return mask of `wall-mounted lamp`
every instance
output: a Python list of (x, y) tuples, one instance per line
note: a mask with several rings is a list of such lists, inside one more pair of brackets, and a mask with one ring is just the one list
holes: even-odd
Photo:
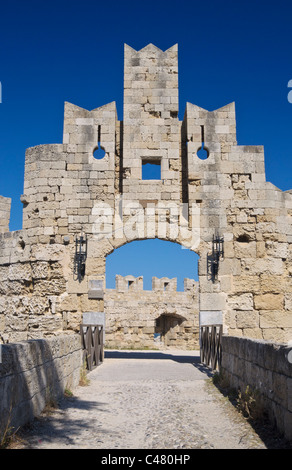
[(80, 236), (75, 236), (75, 247), (74, 268), (74, 273), (75, 279), (77, 279), (80, 283), (83, 279), (85, 274), (85, 269), (87, 254), (87, 239), (85, 234), (80, 234)]
[(212, 254), (207, 256), (208, 270), (208, 272), (211, 278), (211, 279), (213, 283), (217, 279), (219, 267), (219, 262), (220, 258), (223, 258), (224, 254), (224, 238), (217, 235), (213, 235), (212, 246)]

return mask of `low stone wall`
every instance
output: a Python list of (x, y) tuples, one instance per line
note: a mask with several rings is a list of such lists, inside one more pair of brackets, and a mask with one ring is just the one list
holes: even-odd
[(81, 340), (79, 335), (67, 335), (43, 339), (31, 340), (23, 342), (0, 345), (0, 440), (7, 427), (14, 430), (30, 421), (42, 412), (47, 403), (55, 401), (62, 396), (66, 388), (71, 390), (78, 385), (80, 378), (80, 373), (82, 362)]
[(276, 426), (280, 432), (284, 434), (286, 438), (292, 441), (292, 365), (290, 357), (292, 354), (292, 348), (287, 345), (239, 337), (222, 336), (222, 359), (221, 370), (227, 377), (231, 386), (235, 388), (243, 391), (249, 386), (260, 393), (264, 407), (268, 414), (270, 419)]

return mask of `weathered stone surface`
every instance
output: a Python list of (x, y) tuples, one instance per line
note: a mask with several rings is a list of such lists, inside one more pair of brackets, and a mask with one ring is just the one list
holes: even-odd
[[(125, 45), (124, 56), (124, 121), (118, 121), (115, 101), (90, 111), (66, 102), (64, 108), (63, 143), (40, 145), (27, 149), (25, 159), (24, 194), (20, 197), (23, 204), (23, 230), (8, 232), (11, 199), (0, 197), (0, 279), (1, 311), (0, 332), (1, 342), (43, 334), (54, 334), (62, 329), (77, 330), (83, 311), (104, 311), (103, 293), (88, 295), (92, 281), (105, 282), (106, 257), (116, 249), (134, 240), (158, 238), (177, 243), (200, 255), (198, 296), (199, 310), (221, 311), (225, 330), (237, 335), (286, 341), (292, 338), (289, 313), (292, 309), (292, 223), (292, 195), (290, 191), (283, 192), (265, 180), (264, 146), (237, 146), (235, 104), (231, 103), (217, 110), (209, 111), (191, 103), (187, 103), (183, 120), (179, 121), (178, 58), (177, 44), (164, 51), (150, 44), (139, 51)], [(113, 334), (128, 346), (132, 336), (137, 344), (154, 326), (146, 323), (141, 302), (135, 333), (127, 323), (126, 310), (137, 307), (137, 299), (128, 297), (128, 309), (122, 304), (120, 314), (125, 316)], [(219, 260), (218, 274), (212, 277), (213, 238), (216, 234), (224, 239), (224, 254)], [(75, 242), (82, 232), (87, 240), (83, 278), (78, 280), (78, 251)], [(180, 314), (178, 296), (172, 309), (160, 301), (159, 313)], [(159, 176), (146, 179), (144, 171), (149, 164), (159, 170)], [(190, 312), (193, 306), (182, 301), (181, 310)], [(208, 158), (199, 158), (203, 140)], [(177, 331), (168, 341), (181, 340), (181, 331)], [(110, 308), (115, 309), (121, 299), (115, 298)], [(193, 326), (197, 332), (199, 321), (198, 315)], [(185, 326), (184, 335), (191, 335)]]
[(259, 318), (259, 314), (258, 312), (253, 310), (251, 311), (245, 311), (241, 310), (235, 312), (236, 324), (237, 328), (241, 328), (243, 329), (250, 328), (259, 329), (260, 323)]
[(242, 294), (234, 296), (228, 298), (228, 303), (231, 308), (237, 310), (245, 310), (243, 311), (253, 310), (253, 295), (250, 293), (245, 293), (247, 294)]
[(63, 396), (65, 388), (72, 389), (78, 385), (80, 377), (80, 372), (82, 365), (82, 353), (79, 335), (67, 335), (52, 339), (27, 341), (22, 343), (3, 345), (1, 352), (2, 361), (0, 365), (0, 392), (1, 396), (0, 411), (0, 436), (3, 436), (6, 426), (16, 429), (30, 421), (41, 413), (46, 404)]
[(283, 295), (281, 294), (263, 294), (261, 295), (255, 295), (254, 298), (255, 308), (258, 310), (279, 310), (283, 309)]
[(291, 311), (292, 311), (292, 293), (288, 293), (284, 295), (285, 309)]
[(292, 362), (288, 360), (288, 355), (292, 348), (281, 344), (276, 344), (266, 341), (260, 341), (244, 338), (239, 338), (223, 336), (222, 343), (222, 361), (221, 370), (228, 379), (231, 386), (238, 387), (240, 378), (241, 386), (241, 390), (245, 390), (248, 385), (252, 391), (259, 393), (261, 401), (258, 401), (258, 407), (261, 403), (268, 413), (271, 420), (285, 436), (288, 440), (292, 440), (291, 401)]

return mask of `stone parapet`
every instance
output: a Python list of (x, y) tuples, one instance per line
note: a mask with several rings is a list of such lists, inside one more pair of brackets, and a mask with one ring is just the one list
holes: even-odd
[(222, 341), (222, 361), (221, 370), (227, 377), (232, 387), (238, 388), (242, 391), (245, 391), (247, 386), (259, 392), (265, 409), (266, 409), (270, 419), (285, 436), (287, 439), (292, 440), (292, 347), (284, 344), (276, 343), (260, 340), (227, 336), (223, 336)]
[(0, 366), (0, 439), (6, 427), (14, 430), (27, 423), (40, 414), (48, 403), (57, 402), (63, 395), (65, 389), (73, 390), (79, 383), (82, 364), (82, 353), (80, 335), (65, 335), (47, 339), (32, 340), (24, 342), (1, 345)]

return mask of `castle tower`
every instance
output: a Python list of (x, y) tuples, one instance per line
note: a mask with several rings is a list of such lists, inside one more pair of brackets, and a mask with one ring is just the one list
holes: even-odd
[[(180, 124), (178, 118), (178, 49), (176, 44), (165, 52), (151, 44), (137, 52), (125, 44), (124, 63), (124, 110), (123, 133), (123, 194), (126, 199), (137, 199), (142, 200), (179, 199), (180, 189)], [(143, 172), (146, 164), (155, 165), (158, 175), (149, 181), (144, 179)]]

